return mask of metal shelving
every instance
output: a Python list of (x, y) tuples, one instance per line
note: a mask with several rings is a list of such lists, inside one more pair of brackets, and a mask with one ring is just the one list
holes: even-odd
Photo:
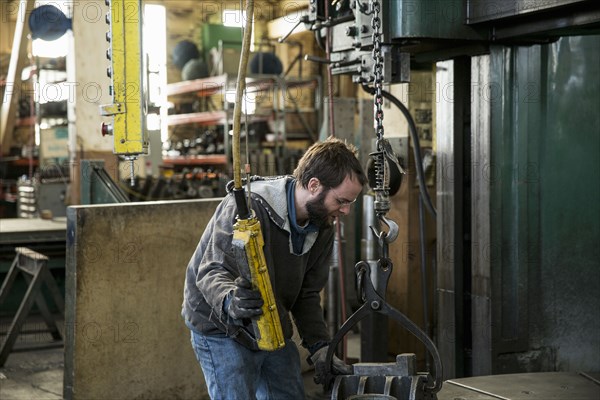
[[(272, 142), (262, 143), (259, 147), (275, 154), (275, 158), (280, 164), (278, 173), (284, 173), (284, 160), (288, 159), (287, 141), (291, 139), (300, 139), (312, 142), (317, 140), (319, 127), (322, 122), (321, 97), (321, 78), (317, 76), (302, 78), (285, 78), (275, 75), (249, 75), (246, 81), (247, 102), (255, 108), (246, 116), (242, 114), (242, 123), (269, 122), (275, 138)], [(201, 98), (216, 98), (221, 106), (221, 110), (199, 111), (169, 115), (166, 120), (169, 127), (193, 124), (204, 127), (215, 126), (222, 126), (225, 155), (220, 157), (216, 155), (173, 156), (162, 159), (166, 165), (226, 165), (230, 159), (230, 139), (228, 134), (232, 121), (233, 108), (229, 100), (229, 95), (235, 92), (236, 79), (224, 74), (212, 77), (174, 83), (167, 85), (166, 93), (173, 99), (177, 96), (192, 95)], [(297, 116), (296, 128), (290, 130), (288, 126), (293, 115)]]

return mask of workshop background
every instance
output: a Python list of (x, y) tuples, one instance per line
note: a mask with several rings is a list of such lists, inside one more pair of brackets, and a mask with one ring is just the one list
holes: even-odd
[[(374, 363), (372, 369), (355, 369), (355, 376), (396, 376), (402, 380), (370, 380), (367, 389), (379, 394), (402, 393), (437, 399), (600, 399), (600, 47), (600, 3), (590, 0), (503, 1), (481, 0), (256, 0), (250, 61), (242, 110), (242, 160), (258, 175), (291, 174), (306, 147), (333, 134), (358, 146), (364, 167), (375, 175), (381, 141), (374, 116), (374, 48), (382, 46), (383, 132), (393, 151), (386, 151), (391, 176), (383, 198), (390, 206), (386, 218), (399, 228), (396, 240), (385, 244), (376, 236), (375, 183), (365, 190), (335, 240), (341, 251), (332, 263), (323, 302), (332, 337), (364, 302), (364, 278), (358, 281), (354, 266), (366, 260), (377, 296), (415, 325), (418, 334), (397, 314), (372, 311), (339, 342), (338, 355), (353, 363)], [(207, 391), (180, 314), (185, 267), (232, 174), (231, 130), (246, 2), (197, 0), (44, 1), (1, 0), (0, 43), (0, 155), (0, 399), (205, 399)], [(366, 393), (351, 376), (326, 394), (313, 383), (309, 364), (303, 364), (309, 398), (345, 398)], [(389, 260), (390, 276), (375, 272), (381, 259)], [(444, 382), (440, 392), (432, 393), (431, 382)], [(397, 354), (416, 354), (398, 361)], [(407, 172), (401, 175), (394, 160)]]

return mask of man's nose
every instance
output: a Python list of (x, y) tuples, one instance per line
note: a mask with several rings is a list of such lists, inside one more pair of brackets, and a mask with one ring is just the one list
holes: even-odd
[(348, 204), (341, 206), (339, 210), (343, 215), (349, 215), (350, 213), (351, 208), (351, 204)]

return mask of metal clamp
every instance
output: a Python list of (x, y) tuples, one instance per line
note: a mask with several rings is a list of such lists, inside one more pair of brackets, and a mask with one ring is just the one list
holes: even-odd
[[(423, 343), (433, 358), (435, 367), (435, 375), (431, 384), (425, 388), (435, 394), (441, 390), (443, 378), (443, 368), (440, 355), (433, 341), (412, 321), (402, 313), (387, 303), (385, 299), (385, 295), (393, 267), (392, 261), (387, 257), (381, 257), (377, 263), (377, 280), (381, 286), (378, 292), (375, 288), (371, 277), (370, 264), (364, 261), (358, 262), (355, 267), (355, 271), (361, 283), (359, 288), (364, 304), (343, 324), (330, 343), (325, 361), (327, 372), (323, 384), (328, 385), (335, 379), (331, 369), (334, 352), (339, 342), (351, 328), (371, 313), (376, 312), (394, 319)], [(383, 247), (383, 251), (387, 253), (386, 233), (380, 232), (380, 243)]]

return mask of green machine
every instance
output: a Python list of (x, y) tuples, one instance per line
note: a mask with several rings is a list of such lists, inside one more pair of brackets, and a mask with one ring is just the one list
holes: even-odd
[(207, 61), (211, 60), (213, 70), (213, 74), (218, 75), (225, 73), (236, 77), (238, 68), (242, 45), (242, 29), (238, 27), (229, 27), (221, 25), (209, 24), (204, 24), (202, 27), (201, 40), (204, 56)]
[[(329, 51), (326, 63), (333, 75), (346, 74), (376, 96), (386, 93), (376, 88), (382, 79), (385, 84), (411, 82), (410, 72), (423, 66), (436, 67), (436, 83), (445, 90), (437, 100), (437, 146), (436, 209), (430, 216), (436, 220), (438, 253), (430, 263), (434, 265), (435, 287), (432, 337), (443, 360), (444, 379), (504, 373), (600, 370), (598, 323), (595, 314), (600, 305), (597, 287), (600, 277), (600, 127), (600, 3), (592, 0), (501, 1), (493, 0), (381, 0), (337, 2), (310, 0), (308, 15), (298, 21), (314, 31), (317, 42)], [(350, 382), (337, 380), (338, 393), (353, 394)], [(412, 116), (398, 104), (411, 128)], [(411, 136), (411, 147), (419, 149), (419, 141)], [(374, 394), (390, 389), (373, 386)], [(360, 340), (380, 344), (375, 337)]]
[(372, 83), (373, 15), (374, 4), (378, 5), (380, 17), (376, 24), (380, 32), (384, 59), (384, 76), (387, 83), (409, 82), (410, 61), (417, 62), (446, 60), (461, 56), (471, 56), (489, 53), (490, 44), (509, 45), (513, 44), (526, 45), (550, 43), (565, 35), (587, 35), (600, 33), (600, 4), (592, 0), (559, 0), (537, 1), (508, 0), (500, 2), (495, 0), (429, 0), (425, 1), (405, 0), (389, 0), (341, 2), (326, 11), (326, 1), (310, 0), (309, 14), (299, 21), (318, 33), (317, 38), (322, 46), (326, 28), (332, 37), (329, 62), (333, 74), (351, 74), (356, 83)]

